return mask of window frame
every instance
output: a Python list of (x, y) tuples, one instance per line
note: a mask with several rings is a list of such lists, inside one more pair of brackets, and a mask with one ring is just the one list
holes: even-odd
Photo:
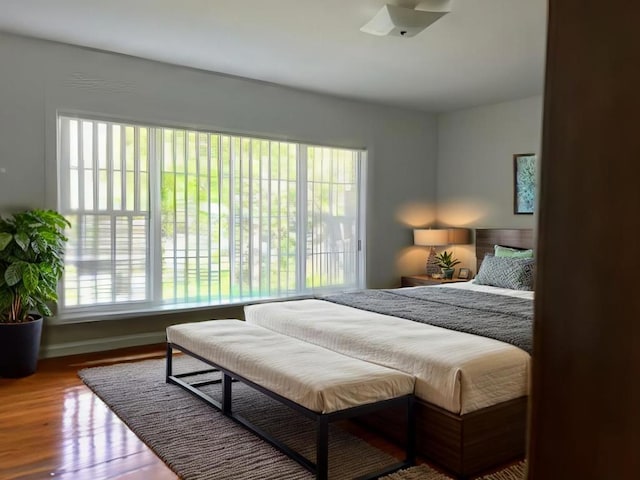
[[(65, 309), (57, 308), (51, 323), (75, 323), (151, 316), (159, 313), (164, 314), (235, 308), (249, 304), (309, 298), (318, 293), (336, 291), (336, 288), (306, 288), (305, 270), (306, 262), (300, 260), (306, 258), (305, 241), (297, 241), (296, 259), (298, 263), (296, 284), (303, 286), (303, 290), (288, 295), (261, 296), (256, 298), (234, 299), (219, 302), (163, 303), (157, 300), (158, 289), (162, 289), (158, 263), (161, 225), (160, 193), (161, 169), (151, 161), (154, 150), (161, 146), (150, 140), (149, 162), (148, 265), (146, 276), (148, 299), (144, 301), (126, 301), (115, 303), (80, 306)], [(356, 257), (356, 287), (351, 285), (345, 289), (364, 288), (366, 281), (366, 233), (367, 163), (368, 152), (366, 148), (323, 144), (298, 140), (290, 137), (231, 131), (188, 124), (135, 120), (121, 117), (73, 111), (57, 110), (55, 114), (56, 180), (55, 184), (57, 209), (62, 205), (61, 192), (69, 189), (69, 183), (63, 172), (63, 167), (69, 168), (69, 164), (61, 165), (61, 117), (82, 121), (117, 123), (124, 126), (135, 126), (153, 129), (172, 129), (198, 133), (221, 135), (262, 141), (294, 143), (297, 150), (297, 170), (296, 183), (299, 194), (296, 199), (297, 212), (304, 212), (302, 218), (297, 216), (297, 238), (303, 238), (306, 232), (307, 203), (307, 189), (299, 186), (307, 184), (306, 170), (307, 164), (306, 154), (311, 147), (332, 148), (358, 152), (358, 164), (356, 170), (356, 183), (358, 187), (356, 233), (357, 242)], [(61, 281), (58, 286), (59, 300), (57, 305), (63, 305), (65, 293)], [(105, 213), (112, 215), (113, 209), (108, 209)]]

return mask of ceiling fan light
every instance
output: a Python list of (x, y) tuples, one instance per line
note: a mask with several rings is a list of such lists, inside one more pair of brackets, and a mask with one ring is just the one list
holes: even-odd
[(417, 10), (390, 5), (384, 5), (382, 9), (366, 24), (360, 28), (361, 31), (372, 35), (383, 36), (389, 35), (405, 37), (412, 37), (416, 35), (450, 11), (449, 9), (435, 11), (427, 10)]

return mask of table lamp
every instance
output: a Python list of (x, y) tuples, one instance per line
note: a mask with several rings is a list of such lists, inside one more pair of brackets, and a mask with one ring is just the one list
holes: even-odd
[(452, 245), (465, 244), (471, 244), (470, 235), (470, 229), (466, 228), (449, 228), (448, 244)]
[(449, 244), (449, 229), (413, 229), (414, 239), (414, 245), (430, 247), (429, 253), (426, 264), (426, 275), (432, 275), (440, 272), (440, 268), (437, 263), (435, 256), (435, 246), (444, 246)]

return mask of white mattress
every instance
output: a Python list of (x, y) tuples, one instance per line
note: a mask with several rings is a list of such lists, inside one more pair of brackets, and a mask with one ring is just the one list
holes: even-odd
[[(311, 299), (245, 306), (245, 321), (357, 358), (412, 374), (416, 377), (415, 396), (457, 414), (463, 414), (526, 395), (529, 391), (530, 355), (514, 346), (499, 341), (389, 316), (361, 310), (320, 300)], [(480, 286), (468, 282), (454, 285), (458, 288), (476, 288)]]

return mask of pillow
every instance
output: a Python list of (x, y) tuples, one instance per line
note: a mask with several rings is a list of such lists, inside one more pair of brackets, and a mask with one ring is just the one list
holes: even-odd
[(533, 290), (534, 280), (534, 267), (535, 263), (534, 259), (499, 257), (487, 254), (481, 264), (480, 269), (473, 283), (517, 290)]
[(499, 245), (494, 245), (494, 253), (496, 257), (517, 258), (534, 258), (534, 254), (532, 249), (522, 250), (512, 248)]

